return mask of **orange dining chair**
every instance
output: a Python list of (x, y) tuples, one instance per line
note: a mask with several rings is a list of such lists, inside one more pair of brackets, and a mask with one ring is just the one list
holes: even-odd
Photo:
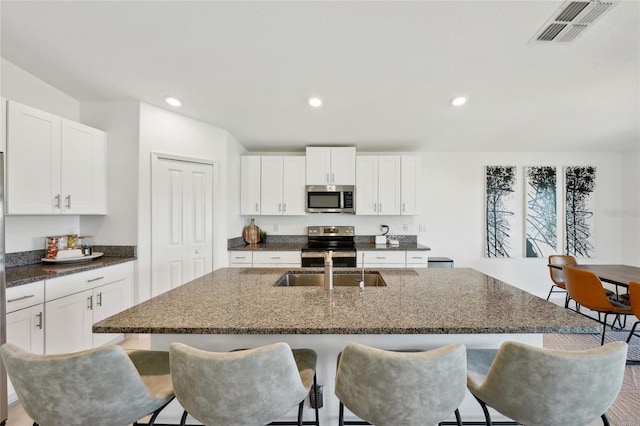
[[(565, 265), (577, 265), (578, 263), (574, 256), (570, 255), (550, 255), (548, 258), (548, 266), (550, 274), (550, 277), (553, 283), (548, 294), (547, 299), (548, 301), (552, 293), (566, 293), (565, 302), (565, 308), (569, 307), (568, 305), (571, 298), (566, 291), (564, 274), (561, 268)], [(616, 294), (608, 289), (604, 289), (608, 297), (612, 297)], [(579, 311), (579, 305), (576, 303), (576, 311)], [(559, 288), (554, 290), (555, 287)]]
[(566, 290), (564, 276), (562, 269), (558, 269), (565, 265), (576, 265), (577, 262), (574, 256), (568, 255), (550, 255), (548, 258), (548, 266), (551, 280), (553, 284), (551, 286), (546, 300), (548, 301), (552, 293), (565, 293), (565, 308), (568, 308), (568, 304), (570, 299), (569, 295)]
[(636, 328), (640, 322), (640, 282), (630, 282), (628, 289), (628, 296), (631, 310), (638, 320), (634, 324), (626, 341), (628, 343), (633, 336), (640, 337), (640, 334), (635, 333)]
[[(578, 304), (598, 313), (598, 322), (603, 323), (603, 329), (601, 341), (601, 345), (604, 344), (605, 335), (607, 323), (607, 316), (614, 314), (617, 318), (621, 315), (631, 315), (632, 312), (629, 306), (610, 300), (600, 280), (596, 274), (590, 271), (584, 270), (569, 266), (563, 266), (565, 285), (569, 296)], [(600, 322), (600, 314), (604, 314), (604, 320)]]

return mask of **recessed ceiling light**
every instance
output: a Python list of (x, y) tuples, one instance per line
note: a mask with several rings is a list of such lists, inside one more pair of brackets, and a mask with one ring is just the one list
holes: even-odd
[(315, 108), (319, 107), (322, 105), (322, 101), (320, 98), (314, 97), (308, 100), (309, 105)]
[(165, 101), (172, 106), (176, 107), (180, 107), (181, 106), (181, 102), (179, 99), (172, 97), (167, 97), (166, 96)]
[(456, 98), (452, 99), (451, 104), (454, 106), (460, 106), (464, 105), (467, 101), (467, 98), (463, 96), (458, 96), (460, 97), (454, 97)]

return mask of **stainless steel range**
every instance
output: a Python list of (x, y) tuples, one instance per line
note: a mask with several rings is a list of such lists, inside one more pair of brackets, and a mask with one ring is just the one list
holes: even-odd
[(310, 226), (308, 229), (308, 243), (302, 250), (302, 267), (324, 267), (324, 256), (327, 251), (333, 251), (333, 267), (356, 267), (356, 251), (354, 239), (355, 230), (353, 226)]

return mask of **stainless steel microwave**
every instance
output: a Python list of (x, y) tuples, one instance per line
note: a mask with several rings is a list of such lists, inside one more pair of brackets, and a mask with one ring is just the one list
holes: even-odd
[(355, 213), (355, 187), (351, 185), (306, 185), (306, 212), (315, 213)]

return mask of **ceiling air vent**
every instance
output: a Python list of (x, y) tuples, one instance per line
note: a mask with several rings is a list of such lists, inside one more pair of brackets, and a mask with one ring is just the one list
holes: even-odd
[(550, 20), (536, 34), (531, 42), (540, 43), (569, 43), (573, 41), (606, 12), (610, 10), (615, 4), (611, 1), (607, 1), (593, 0), (591, 1), (568, 1), (564, 3), (558, 12), (554, 14)]

